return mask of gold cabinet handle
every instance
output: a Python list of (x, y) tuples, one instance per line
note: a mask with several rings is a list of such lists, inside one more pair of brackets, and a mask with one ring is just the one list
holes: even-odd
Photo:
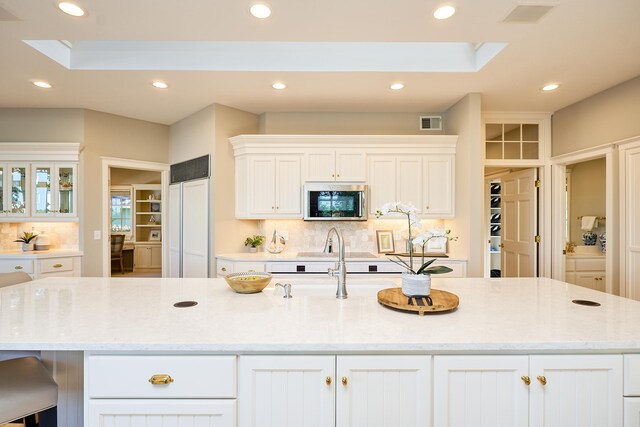
[(329, 386), (332, 384), (332, 380), (331, 376), (327, 376), (325, 380), (326, 385)]
[(166, 385), (170, 384), (174, 382), (174, 380), (170, 375), (166, 374), (154, 374), (156, 375), (152, 375), (150, 379), (148, 380), (151, 384), (156, 385)]
[(22, 270), (23, 268), (23, 266), (19, 265), (17, 265), (13, 268), (16, 270)]
[(429, 210), (431, 208), (428, 206), (426, 206), (426, 210)]
[(226, 267), (222, 267), (221, 270), (222, 271), (224, 272), (227, 271)]
[(347, 377), (342, 377), (341, 381), (343, 386), (347, 386), (348, 385), (348, 381)]
[(531, 381), (529, 376), (521, 376), (521, 380), (528, 386), (529, 386)]
[(59, 268), (63, 267), (63, 264), (57, 263), (53, 265), (53, 268)]
[(543, 384), (543, 386), (547, 384), (547, 380), (545, 376), (537, 376), (537, 380), (539, 381), (542, 386)]
[(337, 174), (336, 177), (340, 177), (340, 174)]

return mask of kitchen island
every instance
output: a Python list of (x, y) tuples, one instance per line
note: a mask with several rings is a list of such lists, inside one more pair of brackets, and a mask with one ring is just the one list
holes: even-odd
[[(216, 418), (221, 426), (286, 425), (375, 425), (356, 420), (400, 417), (383, 425), (411, 426), (416, 425), (452, 426), (465, 425), (462, 416), (492, 425), (590, 425), (618, 427), (636, 418), (640, 408), (640, 356), (640, 303), (549, 279), (433, 279), (433, 287), (458, 294), (461, 306), (452, 313), (422, 317), (390, 310), (376, 303), (376, 289), (397, 285), (397, 280), (348, 279), (347, 286), (352, 295), (346, 300), (335, 300), (335, 280), (293, 280), (293, 298), (286, 300), (269, 288), (256, 295), (236, 295), (222, 279), (179, 279), (53, 278), (0, 289), (0, 350), (42, 350), (59, 354), (84, 351), (84, 391), (85, 425), (119, 425), (113, 420), (140, 416)], [(572, 300), (589, 300), (602, 304), (596, 307), (575, 305)], [(197, 301), (191, 308), (175, 308), (174, 302)]]

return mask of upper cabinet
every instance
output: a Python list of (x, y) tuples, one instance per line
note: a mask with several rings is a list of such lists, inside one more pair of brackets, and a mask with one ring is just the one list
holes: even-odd
[(78, 155), (79, 143), (0, 143), (0, 221), (55, 221), (64, 220), (77, 221), (77, 211)]
[(303, 211), (301, 194), (304, 182), (362, 182), (368, 185), (368, 212), (373, 215), (385, 202), (400, 201), (413, 203), (425, 218), (450, 218), (454, 216), (455, 185), (455, 159), (457, 136), (447, 135), (418, 136), (404, 135), (240, 135), (229, 139), (234, 148), (235, 160), (236, 217), (257, 219), (276, 218), (302, 218)]
[(335, 150), (317, 149), (309, 149), (306, 154), (306, 181), (327, 181), (350, 182), (366, 182), (366, 156), (364, 152), (360, 150), (340, 149)]

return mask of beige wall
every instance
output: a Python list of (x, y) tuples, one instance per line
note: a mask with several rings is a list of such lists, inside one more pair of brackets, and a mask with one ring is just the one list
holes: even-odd
[(616, 141), (640, 135), (640, 76), (634, 78), (560, 110), (554, 113), (552, 125), (552, 155), (559, 155)]
[(161, 173), (152, 171), (129, 169), (115, 168), (111, 168), (110, 173), (110, 177), (111, 185), (121, 185), (144, 184), (161, 184)]
[(443, 134), (445, 131), (419, 131), (419, 117), (423, 115), (439, 115), (428, 113), (263, 113), (260, 117), (260, 127), (259, 132), (265, 134), (348, 134), (371, 135), (377, 134), (396, 135), (424, 135)]
[(482, 226), (483, 216), (481, 211), (484, 204), (483, 163), (481, 159), (481, 94), (469, 94), (445, 112), (446, 134), (455, 134), (459, 136), (456, 155), (456, 193), (455, 208), (456, 214), (454, 219), (445, 221), (445, 227), (452, 230), (452, 235), (460, 237), (457, 242), (450, 242), (448, 254), (452, 257), (459, 257), (468, 259), (468, 277), (483, 277), (483, 253), (484, 247), (482, 233)]
[(173, 164), (203, 156), (208, 154), (213, 155), (213, 146), (215, 138), (215, 106), (211, 105), (177, 122), (170, 126), (170, 148), (169, 155), (170, 163)]
[(258, 133), (258, 116), (236, 109), (221, 105), (215, 105), (215, 151), (213, 168), (214, 176), (213, 184), (214, 190), (214, 226), (213, 230), (214, 240), (213, 248), (216, 254), (244, 251), (244, 241), (247, 236), (258, 234), (258, 221), (244, 220), (236, 220), (235, 215), (235, 163), (232, 146), (228, 141), (229, 137), (241, 134), (253, 134)]
[[(582, 238), (581, 221), (576, 218), (582, 216), (606, 216), (606, 160), (603, 158), (579, 163), (566, 167), (571, 176), (570, 204), (571, 208), (570, 216), (570, 241), (578, 245), (583, 245)], [(605, 231), (605, 223), (600, 221), (599, 227), (593, 231), (598, 235)]]
[(102, 251), (101, 240), (93, 240), (93, 230), (102, 230), (102, 216), (104, 212), (102, 197), (101, 156), (138, 160), (163, 163), (168, 163), (169, 143), (169, 130), (168, 126), (85, 109), (84, 132), (84, 140), (81, 150), (81, 216), (81, 241), (85, 254), (83, 262), (83, 276), (102, 276)]
[(23, 108), (0, 108), (0, 141), (5, 142), (82, 142), (84, 138), (84, 109), (45, 109)]

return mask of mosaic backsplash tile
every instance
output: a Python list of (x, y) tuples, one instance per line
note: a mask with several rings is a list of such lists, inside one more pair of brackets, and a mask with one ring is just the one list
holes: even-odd
[(79, 224), (69, 222), (43, 223), (0, 223), (0, 251), (13, 251), (22, 249), (20, 243), (13, 242), (25, 231), (30, 232), (34, 231), (38, 234), (45, 233), (50, 237), (51, 249), (58, 249), (79, 250)]

